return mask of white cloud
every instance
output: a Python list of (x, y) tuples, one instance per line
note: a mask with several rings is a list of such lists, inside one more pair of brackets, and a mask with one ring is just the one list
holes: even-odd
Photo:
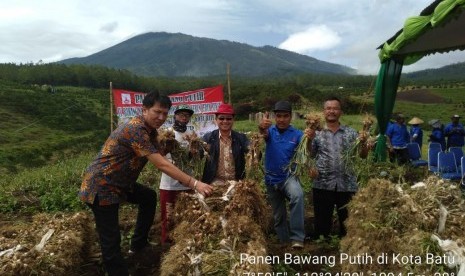
[(0, 10), (0, 18), (2, 18), (2, 21), (12, 20), (16, 20), (16, 19), (34, 15), (34, 14), (33, 10), (27, 7), (9, 7), (1, 9)]
[[(315, 0), (311, 1), (293, 0), (208, 0), (200, 1), (182, 0), (160, 1), (134, 0), (68, 0), (64, 1), (48, 0), (33, 1), (29, 0), (0, 0), (0, 62), (55, 61), (66, 58), (88, 56), (137, 35), (148, 32), (162, 32), (184, 33), (188, 35), (241, 42), (256, 46), (270, 45), (308, 55), (321, 60), (353, 67), (365, 74), (376, 74), (379, 67), (378, 51), (376, 48), (402, 28), (404, 20), (409, 16), (417, 15), (433, 0), (399, 0), (393, 1), (371, 0)], [(432, 66), (440, 66), (465, 60), (465, 52), (429, 57), (411, 66), (406, 66), (405, 70), (428, 68)]]
[(328, 50), (338, 45), (341, 41), (341, 39), (337, 33), (329, 28), (325, 25), (318, 26), (310, 26), (304, 31), (292, 34), (283, 42), (277, 47), (303, 54), (307, 54), (312, 52), (316, 50)]

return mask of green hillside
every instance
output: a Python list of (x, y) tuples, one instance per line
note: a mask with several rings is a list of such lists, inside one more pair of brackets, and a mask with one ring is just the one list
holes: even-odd
[[(0, 126), (0, 172), (16, 172), (25, 168), (38, 167), (64, 158), (84, 150), (97, 150), (109, 133), (109, 90), (91, 87), (104, 87), (112, 79), (118, 88), (133, 89), (137, 91), (149, 91), (156, 88), (164, 94), (168, 94), (221, 84), (225, 85), (225, 101), (228, 97), (225, 80), (218, 78), (140, 78), (125, 71), (119, 71), (103, 67), (50, 64), (26, 65), (0, 64), (0, 112), (2, 119)], [(330, 94), (339, 96), (345, 103), (345, 113), (355, 116), (374, 112), (373, 98), (374, 76), (329, 75), (319, 74), (301, 74), (272, 78), (232, 78), (232, 87), (231, 99), (238, 115), (238, 120), (245, 120), (249, 113), (271, 110), (276, 101), (285, 99), (293, 102), (296, 109), (302, 113), (317, 110), (325, 97)], [(441, 119), (444, 123), (448, 122), (451, 114), (465, 115), (465, 89), (457, 84), (435, 82), (432, 86), (422, 85), (423, 89), (441, 99), (439, 102), (424, 103), (426, 94), (419, 93), (412, 101), (397, 101), (394, 110), (402, 112), (409, 117), (417, 116), (427, 121), (433, 118)], [(404, 87), (403, 93), (410, 95), (413, 88), (418, 86)], [(425, 124), (425, 130), (430, 128)]]
[(47, 87), (21, 85), (0, 81), (0, 115), (2, 119), (0, 135), (0, 171), (14, 171), (18, 169), (43, 165), (51, 160), (63, 158), (72, 153), (95, 148), (99, 146), (109, 133), (109, 122), (108, 91), (82, 88), (66, 87), (56, 87), (53, 92)]
[(465, 76), (465, 62), (462, 62), (449, 65), (434, 69), (427, 69), (409, 73), (403, 73), (400, 82), (402, 86), (431, 86), (448, 88), (456, 86), (463, 86), (465, 83), (464, 74)]
[(147, 33), (136, 36), (104, 50), (86, 57), (68, 59), (60, 62), (66, 64), (76, 64), (99, 65), (128, 70), (138, 75), (156, 77), (162, 76), (173, 77), (185, 76), (196, 77), (225, 75), (227, 64), (230, 64), (231, 74), (239, 76), (289, 75), (298, 73), (355, 74), (355, 70), (346, 66), (323, 61), (304, 55), (270, 46), (256, 47), (242, 43), (198, 37), (177, 33), (157, 32), (159, 33)]

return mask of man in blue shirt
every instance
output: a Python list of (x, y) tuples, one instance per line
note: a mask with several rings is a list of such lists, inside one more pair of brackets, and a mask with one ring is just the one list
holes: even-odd
[(431, 135), (429, 137), (429, 141), (432, 142), (440, 143), (441, 145), (441, 150), (444, 151), (446, 150), (446, 143), (444, 133), (444, 127), (437, 118), (436, 119), (430, 120), (429, 123), (432, 127), (433, 128), (432, 131)]
[(392, 163), (396, 161), (401, 165), (406, 164), (409, 160), (407, 145), (410, 141), (410, 137), (407, 128), (405, 124), (405, 120), (403, 114), (398, 113), (396, 117), (396, 123), (390, 124), (386, 132), (390, 142), (390, 157)]
[(464, 142), (465, 131), (463, 125), (459, 123), (460, 116), (458, 115), (453, 115), (451, 118), (452, 122), (447, 125), (444, 130), (444, 133), (447, 138), (447, 149), (450, 147), (463, 147), (465, 140)]
[[(302, 248), (305, 236), (304, 225), (304, 197), (302, 188), (299, 179), (289, 173), (290, 162), (303, 135), (302, 131), (297, 129), (290, 125), (292, 117), (292, 108), (290, 103), (286, 101), (280, 101), (275, 104), (274, 110), (276, 124), (272, 126), (272, 123), (267, 114), (260, 123), (259, 130), (266, 142), (265, 161), (265, 181), (268, 199), (273, 209), (274, 227), (280, 242), (285, 243), (291, 241), (292, 248)], [(287, 220), (286, 200), (289, 200), (290, 215), (288, 227)]]
[(423, 120), (422, 120), (417, 117), (414, 117), (407, 123), (411, 125), (410, 131), (409, 133), (410, 137), (410, 141), (413, 143), (417, 143), (419, 146), (421, 152), (423, 137), (423, 131), (420, 126), (423, 122)]

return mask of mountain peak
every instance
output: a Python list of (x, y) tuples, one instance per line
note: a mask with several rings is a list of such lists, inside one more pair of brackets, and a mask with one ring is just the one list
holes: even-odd
[(101, 51), (86, 57), (69, 59), (58, 62), (66, 64), (86, 64), (101, 65), (109, 67), (128, 70), (138, 75), (151, 76), (166, 76), (170, 77), (185, 76), (197, 77), (223, 75), (227, 64), (231, 65), (231, 74), (242, 76), (259, 76), (279, 74), (302, 73), (345, 74), (355, 74), (355, 70), (345, 66), (326, 62), (307, 56), (270, 46), (256, 47), (242, 43), (198, 37), (180, 33), (154, 32), (149, 32), (134, 37)]

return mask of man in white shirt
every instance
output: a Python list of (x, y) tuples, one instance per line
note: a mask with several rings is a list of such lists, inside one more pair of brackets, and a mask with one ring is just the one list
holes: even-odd
[[(159, 190), (160, 196), (161, 224), (162, 224), (161, 235), (161, 241), (162, 245), (171, 243), (169, 236), (170, 227), (172, 223), (172, 218), (176, 199), (179, 193), (184, 191), (188, 191), (192, 190), (164, 173), (162, 173), (161, 177)], [(179, 143), (181, 147), (186, 148), (188, 147), (188, 143), (185, 138), (185, 134), (192, 134), (192, 131), (188, 130), (187, 125), (189, 123), (190, 119), (194, 112), (188, 105), (180, 105), (176, 107), (174, 114), (174, 120), (173, 129), (175, 134), (175, 138)], [(165, 157), (173, 163), (173, 157), (171, 153), (167, 153)]]

